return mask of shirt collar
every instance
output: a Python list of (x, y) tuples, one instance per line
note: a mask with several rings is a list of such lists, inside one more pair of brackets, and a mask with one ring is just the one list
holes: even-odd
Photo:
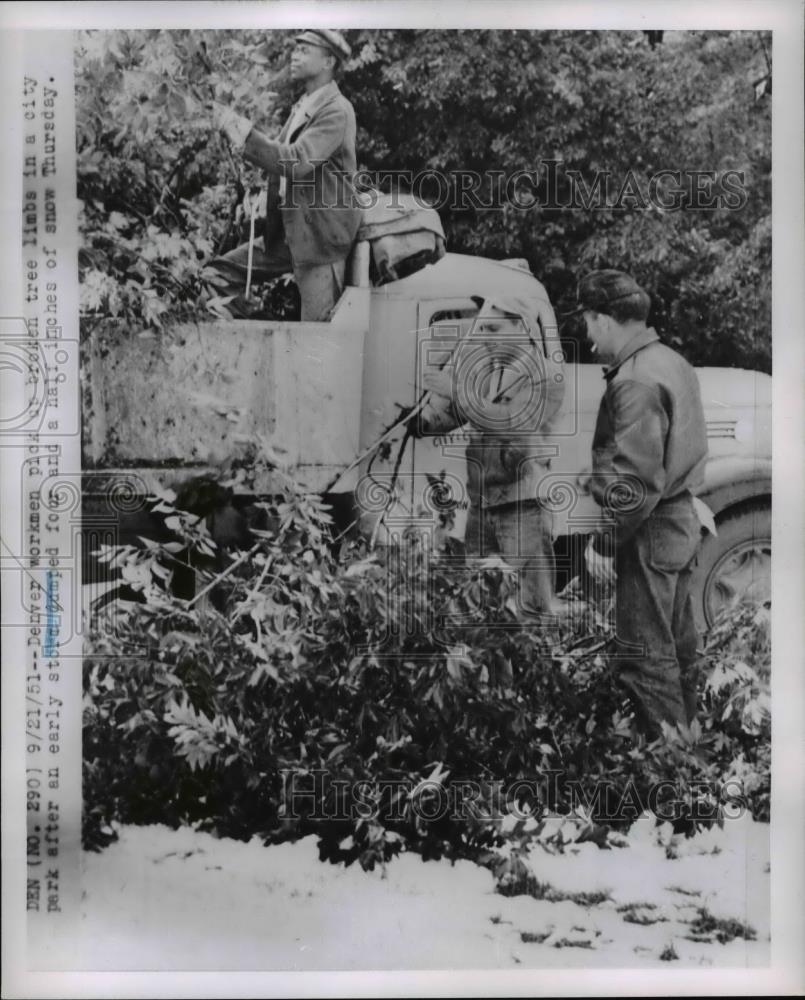
[(333, 81), (328, 81), (309, 93), (305, 92), (299, 100), (297, 107), (306, 109), (315, 104), (338, 92), (337, 84)]
[(310, 93), (305, 92), (293, 107), (287, 122), (287, 133), (289, 137), (294, 136), (323, 104), (340, 92), (335, 81), (329, 81)]
[(604, 378), (608, 380), (612, 378), (619, 368), (630, 358), (645, 347), (654, 342), (659, 341), (659, 337), (654, 328), (649, 327), (639, 332), (624, 345), (612, 364), (604, 369)]

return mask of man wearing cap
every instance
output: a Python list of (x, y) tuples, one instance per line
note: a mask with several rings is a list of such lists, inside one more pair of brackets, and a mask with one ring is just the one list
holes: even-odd
[(467, 556), (498, 555), (518, 571), (518, 609), (525, 618), (556, 613), (555, 568), (550, 513), (537, 496), (553, 450), (545, 439), (564, 397), (563, 362), (553, 314), (546, 302), (503, 298), (483, 301), (472, 328), (443, 371), (426, 373), (423, 380), (429, 392), (425, 405), (412, 427), (414, 435), (443, 433), (469, 423), (470, 437), (466, 452), (469, 507), (465, 537)]
[(590, 272), (579, 284), (578, 297), (593, 351), (605, 362), (606, 389), (599, 409), (593, 442), (591, 493), (612, 519), (613, 531), (593, 536), (585, 558), (591, 575), (600, 582), (616, 582), (617, 675), (629, 692), (640, 728), (652, 739), (661, 734), (661, 723), (690, 724), (695, 717), (697, 700), (697, 636), (690, 594), (691, 578), (701, 540), (701, 526), (693, 496), (703, 486), (707, 447), (706, 428), (697, 373), (679, 354), (662, 343), (646, 322), (650, 307), (650, 296), (627, 274), (613, 269)]
[[(292, 269), (300, 292), (302, 320), (325, 321), (343, 290), (346, 262), (362, 216), (351, 182), (356, 168), (354, 107), (341, 93), (333, 77), (337, 66), (350, 55), (350, 48), (339, 32), (326, 29), (307, 30), (296, 38), (290, 64), (290, 77), (303, 83), (306, 92), (295, 106), (276, 140), (269, 138), (227, 107), (215, 106), (215, 124), (225, 132), (232, 146), (269, 175), (262, 247), (252, 246), (251, 281), (265, 281)], [(210, 262), (209, 280), (226, 298), (213, 301), (217, 311), (227, 308), (229, 315), (250, 315), (249, 307), (237, 293), (247, 285), (249, 242)]]

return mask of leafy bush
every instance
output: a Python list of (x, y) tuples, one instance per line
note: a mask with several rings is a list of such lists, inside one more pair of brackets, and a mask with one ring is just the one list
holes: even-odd
[(626, 826), (650, 805), (673, 822), (711, 821), (743, 796), (760, 817), (768, 814), (768, 628), (762, 613), (743, 609), (712, 634), (700, 723), (648, 745), (637, 735), (606, 670), (605, 651), (612, 628), (594, 607), (574, 624), (551, 630), (519, 627), (513, 613), (513, 574), (500, 562), (488, 559), (481, 570), (458, 565), (440, 546), (413, 534), (395, 549), (371, 551), (364, 541), (334, 543), (328, 511), (318, 498), (290, 492), (281, 500), (260, 505), (254, 545), (231, 560), (213, 587), (206, 575), (193, 602), (170, 596), (170, 579), (178, 552), (208, 551), (212, 542), (199, 519), (173, 510), (169, 495), (160, 501), (178, 541), (104, 553), (144, 599), (96, 619), (85, 660), (85, 843), (97, 847), (112, 835), (109, 822), (192, 824), (232, 837), (277, 840), (317, 831), (323, 857), (371, 865), (406, 845), (429, 856), (446, 852), (508, 866), (488, 850), (504, 837), (521, 852), (532, 841), (563, 843), (562, 816), (577, 824), (576, 837), (597, 838), (602, 826)]

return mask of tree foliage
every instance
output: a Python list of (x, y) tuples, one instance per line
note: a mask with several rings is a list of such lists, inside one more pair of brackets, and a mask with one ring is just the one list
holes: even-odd
[[(554, 629), (518, 626), (513, 609), (514, 575), (500, 562), (469, 568), (455, 564), (434, 538), (411, 535), (400, 548), (372, 551), (364, 541), (333, 546), (328, 513), (318, 498), (291, 491), (263, 508), (263, 528), (254, 528), (255, 541), (208, 590), (208, 600), (183, 601), (169, 593), (178, 553), (209, 550), (212, 543), (200, 519), (174, 509), (170, 495), (158, 501), (177, 539), (106, 553), (144, 602), (116, 607), (115, 618), (96, 620), (85, 656), (84, 792), (86, 844), (96, 847), (110, 835), (110, 822), (198, 824), (221, 835), (274, 841), (315, 831), (320, 835), (322, 856), (371, 866), (405, 845), (426, 855), (469, 856), (498, 865), (500, 855), (487, 853), (507, 829), (525, 845), (564, 817), (593, 837), (596, 827), (628, 826), (648, 806), (669, 821), (714, 820), (726, 803), (768, 817), (769, 765), (769, 630), (766, 610), (740, 609), (711, 634), (701, 695), (700, 720), (649, 745), (636, 733), (606, 666), (606, 649), (613, 635), (604, 607), (593, 607), (576, 624)], [(540, 792), (506, 796), (518, 779), (538, 786)], [(512, 806), (530, 807), (531, 830), (523, 814), (511, 828)], [(462, 799), (461, 789), (468, 780), (478, 787)], [(288, 787), (303, 793), (293, 809)], [(400, 789), (397, 798), (384, 797), (383, 789)]]
[[(654, 296), (653, 321), (661, 335), (695, 362), (770, 369), (770, 105), (767, 97), (756, 98), (753, 82), (766, 71), (764, 35), (750, 32), (665, 32), (663, 43), (650, 46), (643, 32), (353, 30), (346, 33), (354, 51), (338, 82), (357, 110), (359, 166), (372, 171), (437, 172), (454, 179), (459, 171), (498, 172), (538, 171), (537, 206), (483, 208), (490, 188), (483, 179), (476, 204), (440, 206), (450, 250), (496, 257), (524, 256), (559, 308), (569, 304), (579, 275), (593, 266), (617, 266), (632, 272)], [(211, 97), (232, 105), (270, 135), (278, 130), (296, 96), (284, 69), (293, 33), (276, 31), (120, 31), (84, 34), (78, 56), (78, 168), (84, 242), (81, 257), (84, 308), (154, 325), (198, 309), (206, 297), (199, 271), (213, 252), (228, 249), (242, 238), (234, 208), (246, 189), (259, 182), (213, 129), (207, 103)], [(649, 197), (651, 178), (662, 170), (681, 171), (684, 189), (691, 171), (714, 171), (716, 193), (727, 170), (741, 174), (741, 206), (697, 210), (658, 207)], [(570, 204), (574, 175), (591, 191), (602, 172), (610, 173), (611, 198), (599, 207)], [(556, 161), (552, 181), (544, 165)], [(545, 205), (555, 184), (553, 207)]]

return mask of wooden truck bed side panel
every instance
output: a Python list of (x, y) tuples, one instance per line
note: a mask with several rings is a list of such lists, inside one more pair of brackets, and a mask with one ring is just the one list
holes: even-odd
[(181, 325), (163, 333), (136, 333), (110, 321), (91, 332), (89, 376), (90, 415), (84, 441), (84, 467), (99, 469), (176, 469), (176, 479), (186, 478), (187, 472), (223, 463), (250, 442), (266, 439), (304, 487), (316, 490), (356, 455), (359, 447), (361, 389), (364, 341), (368, 325), (369, 289), (348, 288), (330, 323), (215, 322)]

